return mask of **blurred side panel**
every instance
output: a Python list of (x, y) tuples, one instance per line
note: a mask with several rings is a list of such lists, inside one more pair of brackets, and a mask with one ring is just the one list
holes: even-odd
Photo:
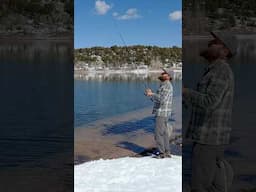
[(0, 186), (1, 191), (23, 191), (30, 192), (41, 191), (58, 192), (73, 191), (73, 1), (28, 1), (6, 0), (1, 2), (0, 15), (0, 85), (1, 89), (0, 100)]
[[(245, 1), (240, 0), (236, 1), (227, 0), (219, 1), (211, 1), (201, 0), (197, 1), (191, 0), (183, 0), (183, 42), (182, 46), (183, 50), (183, 85), (192, 89), (196, 89), (197, 85), (204, 73), (205, 68), (207, 64), (206, 60), (199, 56), (200, 52), (207, 47), (209, 41), (214, 38), (210, 35), (210, 31), (216, 31), (235, 36), (237, 40), (237, 54), (229, 62), (234, 75), (235, 83), (234, 99), (232, 119), (232, 126), (230, 143), (225, 148), (225, 158), (232, 166), (234, 173), (234, 179), (230, 191), (256, 191), (256, 169), (255, 165), (256, 159), (255, 147), (256, 143), (256, 132), (255, 128), (256, 122), (256, 114), (255, 101), (256, 93), (255, 89), (256, 75), (256, 34), (256, 16), (255, 12), (256, 8), (256, 2), (251, 0)], [(183, 125), (183, 191), (190, 191), (191, 177), (191, 170), (193, 167), (191, 163), (192, 155), (193, 141), (187, 139), (186, 136), (192, 109), (184, 104), (183, 109), (183, 118), (182, 116)]]

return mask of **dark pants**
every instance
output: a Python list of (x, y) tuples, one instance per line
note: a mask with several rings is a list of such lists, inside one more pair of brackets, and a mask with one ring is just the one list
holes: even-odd
[(217, 169), (217, 164), (218, 160), (223, 159), (224, 153), (224, 146), (202, 145), (203, 144), (194, 143), (192, 154), (192, 171), (191, 186), (192, 192), (208, 192), (223, 191), (218, 189), (217, 189), (215, 183), (214, 185), (215, 179), (215, 177)]
[(170, 153), (170, 140), (168, 130), (168, 117), (166, 117), (156, 116), (156, 120), (155, 135), (155, 139), (157, 146), (157, 147), (161, 154), (162, 153)]

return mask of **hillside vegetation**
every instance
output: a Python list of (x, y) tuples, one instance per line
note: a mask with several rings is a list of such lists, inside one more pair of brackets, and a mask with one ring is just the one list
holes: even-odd
[(137, 45), (135, 46), (114, 46), (106, 48), (104, 47), (98, 47), (86, 48), (76, 49), (74, 54), (75, 60), (75, 65), (78, 65), (82, 63), (93, 64), (97, 65), (98, 64), (109, 67), (116, 67), (125, 65), (140, 64), (147, 65), (154, 68), (154, 65), (163, 65), (181, 61), (181, 55), (182, 53), (181, 48), (177, 47), (164, 48), (155, 46), (147, 46)]

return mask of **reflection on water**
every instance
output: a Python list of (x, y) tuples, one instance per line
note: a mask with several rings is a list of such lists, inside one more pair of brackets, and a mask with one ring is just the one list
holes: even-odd
[[(135, 74), (137, 73), (124, 73), (126, 72), (120, 73), (116, 73), (100, 72), (102, 73), (91, 72), (83, 74), (75, 74), (75, 79), (82, 80), (87, 80), (108, 81), (122, 81), (120, 80), (129, 81), (136, 81), (140, 80), (149, 81), (155, 81), (159, 75), (162, 71), (160, 69), (158, 72)], [(177, 80), (181, 80), (182, 78), (182, 72), (173, 72), (172, 75), (172, 79)]]
[(156, 74), (150, 74), (150, 75), (146, 73), (142, 74), (135, 74), (117, 73), (110, 74), (106, 73), (88, 73), (85, 75), (76, 75), (75, 78), (81, 80), (89, 80), (106, 81), (118, 81), (122, 80), (126, 81), (143, 80), (149, 80), (147, 81), (155, 80), (159, 74), (155, 73)]
[[(14, 41), (2, 40), (0, 44), (0, 55), (1, 65), (0, 84), (1, 88), (0, 103), (1, 107), (0, 114), (0, 154), (0, 162), (1, 170), (18, 166), (22, 169), (29, 168), (41, 168), (42, 175), (48, 171), (49, 180), (54, 179), (50, 176), (50, 172), (54, 170), (56, 176), (61, 175), (64, 177), (62, 182), (56, 184), (68, 185), (72, 184), (72, 167), (67, 165), (73, 162), (73, 76), (72, 72), (73, 64), (73, 58), (72, 54), (73, 48), (73, 43), (66, 41)], [(40, 177), (34, 169), (34, 178)], [(63, 165), (61, 169), (56, 166), (56, 161), (59, 165)], [(22, 178), (16, 178), (23, 182)], [(55, 159), (62, 156), (58, 161)]]

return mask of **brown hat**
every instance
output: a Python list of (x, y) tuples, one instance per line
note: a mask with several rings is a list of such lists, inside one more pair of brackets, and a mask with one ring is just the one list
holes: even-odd
[(160, 68), (164, 71), (162, 72), (165, 73), (169, 75), (170, 76), (170, 80), (172, 80), (172, 78), (173, 72), (169, 69)]
[(160, 68), (164, 71), (162, 72), (165, 73), (171, 76), (172, 72), (171, 70), (163, 68)]
[(225, 46), (225, 47), (229, 49), (231, 55), (229, 56), (232, 57), (235, 55), (236, 55), (237, 51), (237, 40), (235, 36), (230, 34), (228, 34), (224, 32), (218, 32), (214, 31), (216, 32), (210, 32), (212, 36), (216, 39), (217, 39), (222, 42)]

